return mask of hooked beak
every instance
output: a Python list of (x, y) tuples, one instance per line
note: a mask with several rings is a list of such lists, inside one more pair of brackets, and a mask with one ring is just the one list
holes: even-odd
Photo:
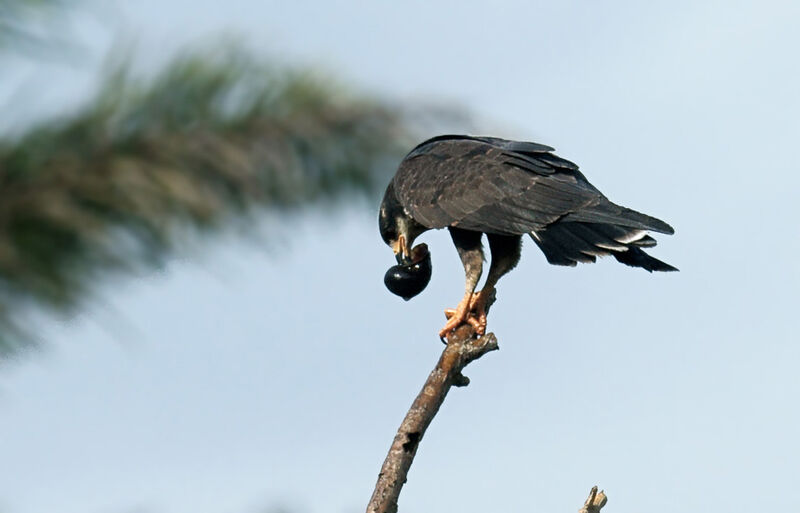
[(413, 264), (411, 253), (408, 248), (405, 236), (400, 235), (397, 240), (393, 246), (393, 249), (398, 265), (409, 265)]
[(397, 264), (403, 266), (412, 266), (425, 259), (428, 254), (428, 249), (427, 244), (423, 243), (418, 245), (412, 249), (408, 247), (405, 237), (401, 235), (393, 246), (393, 250), (395, 253)]

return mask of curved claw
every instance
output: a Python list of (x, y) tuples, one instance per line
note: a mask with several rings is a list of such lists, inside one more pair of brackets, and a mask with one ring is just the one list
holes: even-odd
[(466, 311), (460, 314), (457, 310), (448, 320), (443, 328), (440, 330), (439, 335), (440, 339), (445, 339), (447, 335), (463, 322), (464, 322), (466, 315)]

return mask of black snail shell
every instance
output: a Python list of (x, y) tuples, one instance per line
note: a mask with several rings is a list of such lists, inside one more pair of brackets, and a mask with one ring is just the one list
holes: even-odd
[(423, 259), (413, 264), (397, 265), (391, 267), (386, 273), (384, 277), (384, 282), (389, 291), (401, 297), (407, 301), (424, 290), (431, 279), (432, 269), (430, 253), (426, 253)]

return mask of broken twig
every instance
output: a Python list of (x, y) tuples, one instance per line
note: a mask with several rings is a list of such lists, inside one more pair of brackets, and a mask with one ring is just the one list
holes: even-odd
[(603, 491), (598, 491), (598, 487), (594, 486), (591, 490), (589, 495), (583, 507), (579, 511), (578, 513), (599, 513), (602, 508), (604, 507), (607, 502), (607, 497)]

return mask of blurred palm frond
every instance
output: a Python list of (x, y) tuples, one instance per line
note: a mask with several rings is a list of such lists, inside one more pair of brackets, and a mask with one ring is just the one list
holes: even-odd
[(62, 45), (65, 41), (62, 37), (64, 29), (65, 15), (68, 8), (76, 4), (80, 0), (0, 0), (0, 51), (12, 48), (15, 52), (24, 51), (38, 51), (49, 47), (56, 42)]
[(137, 270), (144, 264), (159, 264), (174, 246), (176, 230), (191, 227), (205, 233), (255, 212), (254, 206), (283, 210), (375, 190), (412, 142), (411, 122), (396, 106), (354, 95), (316, 75), (264, 64), (245, 51), (231, 47), (213, 52), (198, 51), (176, 59), (165, 70), (148, 79), (135, 78), (125, 63), (112, 68), (95, 99), (79, 111), (0, 142), (0, 357), (30, 343), (29, 330), (17, 315), (29, 305), (69, 313), (87, 297), (98, 277), (111, 270)]

